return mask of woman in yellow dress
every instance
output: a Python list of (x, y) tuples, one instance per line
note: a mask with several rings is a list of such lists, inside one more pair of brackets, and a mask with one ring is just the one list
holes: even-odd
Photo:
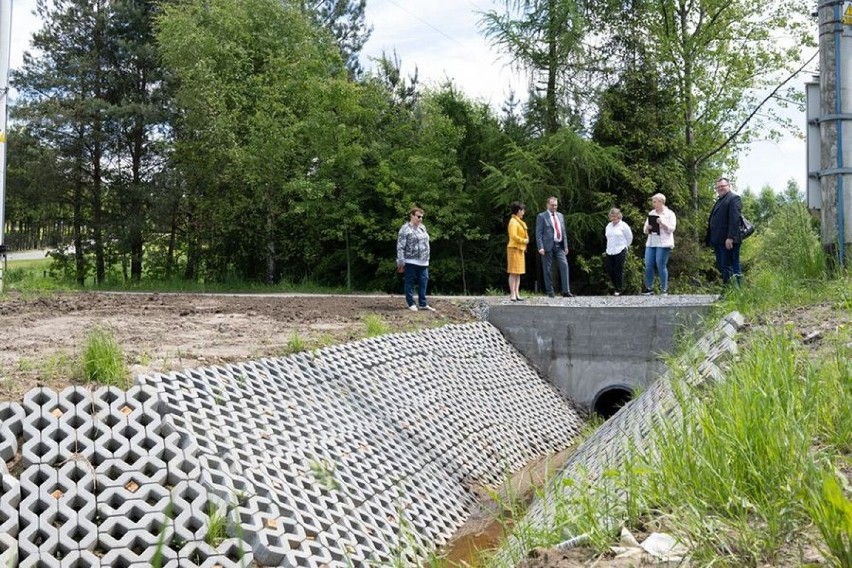
[(525, 255), (526, 247), (529, 242), (528, 232), (526, 223), (522, 220), (525, 212), (525, 206), (521, 203), (516, 201), (511, 204), (511, 217), (508, 224), (507, 265), (508, 279), (511, 301), (525, 301), (519, 295), (520, 278), (525, 272)]

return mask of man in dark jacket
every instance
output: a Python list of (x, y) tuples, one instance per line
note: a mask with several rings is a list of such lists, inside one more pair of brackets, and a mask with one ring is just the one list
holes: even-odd
[(740, 263), (740, 253), (741, 241), (739, 229), (742, 206), (741, 197), (732, 192), (729, 180), (722, 176), (716, 182), (716, 190), (718, 197), (710, 213), (707, 231), (707, 244), (715, 249), (716, 259), (716, 265), (722, 276), (723, 282), (726, 286), (734, 276), (738, 285), (742, 283), (742, 273)]

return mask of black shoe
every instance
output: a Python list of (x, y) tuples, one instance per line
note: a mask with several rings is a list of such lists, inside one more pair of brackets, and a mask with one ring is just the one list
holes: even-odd
[(549, 298), (553, 298), (555, 297), (554, 293), (550, 292), (552, 293), (547, 293), (547, 297)]
[(520, 302), (524, 302), (526, 299), (527, 298), (519, 297), (514, 301)]
[(563, 292), (562, 295), (564, 297), (576, 297), (570, 292)]

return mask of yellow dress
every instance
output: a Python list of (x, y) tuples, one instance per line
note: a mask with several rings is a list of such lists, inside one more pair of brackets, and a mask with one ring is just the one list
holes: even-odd
[(526, 223), (516, 215), (512, 215), (509, 221), (508, 228), (508, 233), (509, 241), (507, 245), (507, 272), (510, 274), (525, 274), (525, 253), (526, 247), (529, 242), (528, 232)]

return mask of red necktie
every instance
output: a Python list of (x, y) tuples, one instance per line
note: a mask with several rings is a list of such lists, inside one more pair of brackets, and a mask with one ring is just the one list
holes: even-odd
[(557, 241), (561, 242), (561, 233), (559, 224), (556, 217), (555, 218), (555, 213), (552, 213), (553, 223), (555, 229), (555, 233), (556, 239)]

